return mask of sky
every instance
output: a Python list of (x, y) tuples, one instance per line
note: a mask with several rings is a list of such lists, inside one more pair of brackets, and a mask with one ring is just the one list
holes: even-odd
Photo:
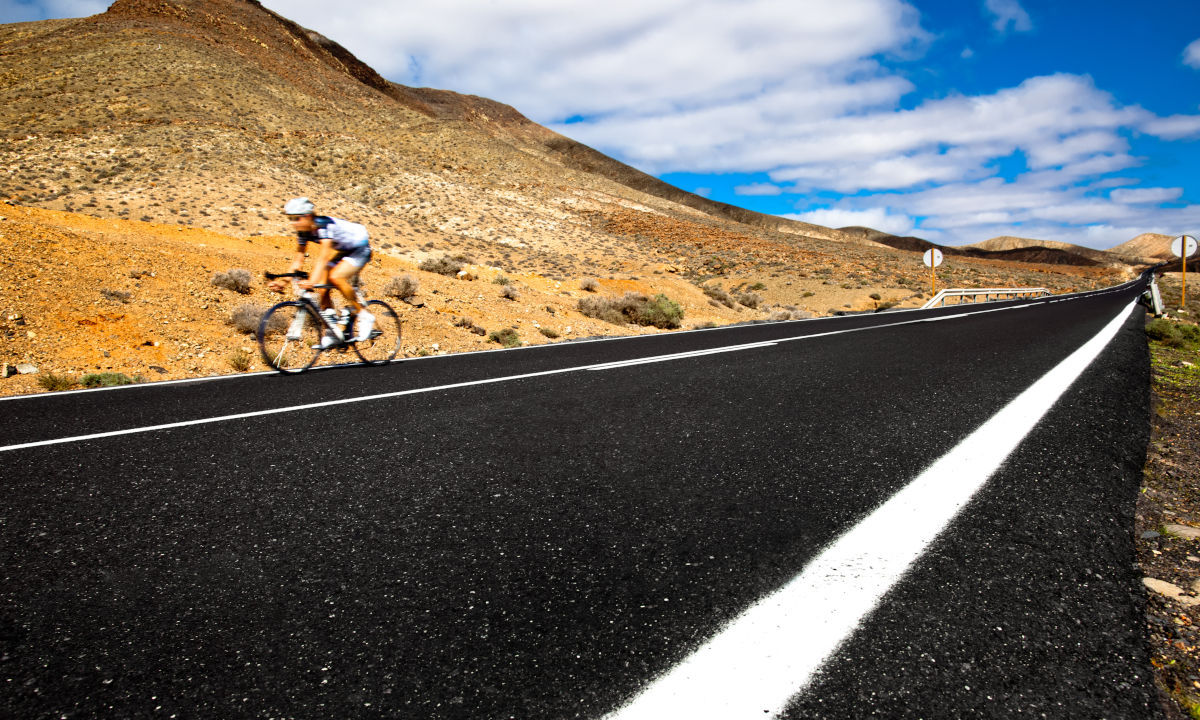
[[(507, 103), (535, 121), (686, 190), (741, 207), (833, 227), (859, 225), (954, 246), (1009, 234), (1108, 249), (1144, 232), (1200, 234), (1200, 183), (1193, 179), (1200, 162), (1200, 0), (774, 0), (423, 0), (354, 0), (331, 10), (327, 0), (261, 0), (265, 7), (334, 39), (393, 82), (479, 95)], [(107, 0), (0, 0), (0, 23), (102, 13)]]

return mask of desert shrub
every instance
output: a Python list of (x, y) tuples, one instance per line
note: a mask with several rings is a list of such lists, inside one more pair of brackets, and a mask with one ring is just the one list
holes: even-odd
[(39, 376), (37, 381), (39, 386), (48, 391), (61, 391), (73, 388), (76, 382), (69, 377), (48, 372)]
[(683, 310), (681, 306), (668, 298), (665, 294), (656, 294), (652, 299), (636, 304), (632, 317), (637, 324), (667, 329), (671, 329), (680, 327), (683, 314)]
[(487, 331), (483, 328), (476, 325), (472, 319), (465, 317), (461, 317), (454, 323), (456, 327), (464, 328), (477, 335), (483, 336), (487, 334)]
[(230, 271), (215, 274), (210, 283), (215, 286), (224, 288), (242, 294), (248, 294), (250, 290), (251, 276), (248, 270), (241, 269), (231, 269)]
[(753, 309), (757, 309), (762, 302), (762, 298), (756, 293), (748, 292), (737, 295), (737, 301), (744, 306)]
[(513, 300), (518, 300), (519, 294), (513, 285), (505, 285), (501, 292), (501, 297), (506, 299)]
[(592, 278), (581, 280), (580, 287), (581, 289), (588, 292), (596, 292), (598, 289), (598, 281)]
[(555, 339), (561, 336), (557, 331), (552, 329), (544, 327), (539, 327), (538, 329), (541, 334), (546, 337), (551, 339)]
[(872, 293), (868, 296), (873, 300), (878, 301), (882, 299), (880, 294), (878, 293)]
[(709, 297), (730, 309), (735, 307), (735, 301), (726, 291), (719, 286), (713, 285), (701, 285), (700, 289)]
[(252, 362), (252, 355), (244, 350), (238, 349), (231, 354), (227, 359), (229, 365), (235, 372), (244, 372), (250, 369)]
[(768, 287), (764, 283), (760, 282), (756, 282), (747, 289), (750, 291), (757, 291), (766, 289)]
[(518, 332), (513, 328), (505, 328), (505, 329), (491, 332), (488, 336), (489, 340), (500, 344), (506, 348), (520, 347), (521, 343)]
[(1149, 338), (1169, 347), (1184, 349), (1190, 349), (1200, 345), (1200, 326), (1186, 324), (1175, 322), (1161, 318), (1157, 318), (1146, 324), (1145, 332)]
[(472, 261), (469, 256), (461, 255), (450, 256), (444, 255), (437, 258), (429, 258), (419, 263), (418, 268), (423, 271), (435, 273), (453, 277), (463, 268), (463, 264)]
[(410, 274), (403, 274), (405, 275), (392, 277), (383, 290), (384, 295), (401, 299), (406, 300), (416, 295), (419, 289), (419, 281)]
[(510, 285), (512, 281), (508, 277), (504, 275), (498, 275), (493, 281), (494, 284), (505, 286)]
[(131, 378), (123, 373), (109, 372), (103, 373), (94, 373), (85, 375), (81, 378), (80, 382), (85, 388), (108, 387), (132, 384), (141, 380), (137, 378)]
[(683, 314), (683, 308), (663, 294), (658, 294), (652, 300), (639, 293), (629, 292), (620, 298), (582, 298), (579, 302), (579, 311), (586, 316), (595, 318), (615, 324), (633, 323), (662, 328), (679, 328)]
[[(231, 313), (227, 322), (240, 332), (246, 334), (256, 333), (265, 309), (260, 306), (252, 304), (242, 304), (235, 308)], [(269, 327), (268, 331), (282, 330), (286, 325), (286, 320), (277, 312), (272, 318), (279, 320), (281, 327)]]
[(112, 301), (123, 303), (129, 303), (133, 297), (129, 292), (107, 289), (101, 289), (101, 295), (106, 299)]
[[(594, 298), (580, 298), (578, 308), (583, 315), (614, 324), (626, 324), (628, 320), (623, 311), (624, 305), (624, 299), (600, 297)], [(626, 297), (634, 294), (629, 292)]]
[(768, 317), (768, 321), (775, 322), (786, 321), (792, 319), (792, 312), (785, 310), (776, 310)]

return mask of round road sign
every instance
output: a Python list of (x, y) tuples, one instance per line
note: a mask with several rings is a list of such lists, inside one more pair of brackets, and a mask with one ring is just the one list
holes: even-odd
[(925, 266), (934, 267), (941, 266), (943, 259), (943, 253), (937, 249), (931, 249), (924, 252), (923, 261)]
[(1171, 247), (1172, 253), (1177, 257), (1189, 257), (1195, 253), (1197, 249), (1197, 240), (1193, 237), (1184, 235), (1177, 238), (1172, 242)]

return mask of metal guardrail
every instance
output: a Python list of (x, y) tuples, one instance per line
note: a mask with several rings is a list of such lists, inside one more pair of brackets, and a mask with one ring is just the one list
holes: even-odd
[(1045, 288), (981, 288), (977, 289), (945, 289), (938, 292), (935, 296), (922, 306), (922, 310), (938, 306), (945, 306), (948, 298), (958, 298), (957, 304), (965, 304), (967, 297), (971, 298), (970, 302), (975, 303), (1012, 299), (1040, 297), (1052, 294)]

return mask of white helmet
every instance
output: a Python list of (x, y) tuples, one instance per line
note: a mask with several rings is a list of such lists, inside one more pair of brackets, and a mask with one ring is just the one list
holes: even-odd
[(306, 215), (314, 213), (314, 205), (307, 197), (303, 197), (293, 199), (287, 202), (284, 209), (285, 215)]

